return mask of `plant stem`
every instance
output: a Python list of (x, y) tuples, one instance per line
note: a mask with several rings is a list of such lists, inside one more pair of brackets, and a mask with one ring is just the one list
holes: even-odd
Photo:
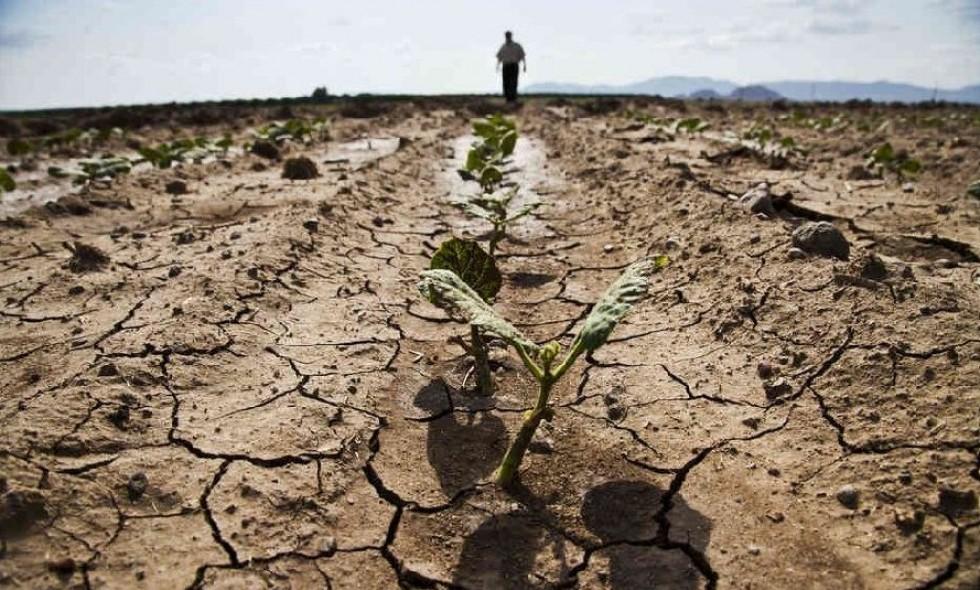
[(485, 342), (482, 337), (479, 326), (471, 325), (472, 354), (474, 358), (478, 389), (483, 396), (492, 396), (494, 392), (494, 386), (490, 369), (488, 356)]
[(550, 375), (545, 375), (544, 379), (540, 381), (540, 388), (537, 403), (531, 411), (525, 413), (523, 422), (514, 440), (495, 473), (495, 481), (502, 487), (508, 487), (514, 480), (523, 458), (532, 440), (536, 430), (542, 420), (549, 420), (554, 412), (547, 406), (551, 389), (554, 382)]

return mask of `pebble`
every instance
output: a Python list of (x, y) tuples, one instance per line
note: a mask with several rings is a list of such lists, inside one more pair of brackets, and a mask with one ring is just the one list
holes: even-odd
[(747, 549), (748, 549), (748, 553), (752, 555), (758, 555), (761, 553), (761, 549), (758, 546), (754, 545), (749, 545)]
[(615, 250), (615, 246), (612, 244), (606, 244), (603, 246), (603, 250), (605, 253), (609, 253)]
[(127, 490), (128, 496), (131, 501), (135, 501), (142, 497), (146, 490), (148, 485), (148, 478), (143, 472), (137, 472), (130, 477), (127, 483)]
[(303, 222), (303, 227), (308, 231), (312, 233), (317, 231), (319, 227), (319, 221), (315, 218), (310, 218)]
[(774, 372), (772, 366), (767, 362), (763, 361), (758, 363), (757, 368), (757, 372), (760, 378), (767, 379), (773, 376)]
[(825, 221), (818, 222), (807, 222), (798, 227), (792, 234), (793, 245), (807, 252), (823, 256), (847, 260), (850, 253), (850, 245), (840, 230), (830, 223)]
[(674, 249), (680, 249), (682, 246), (680, 239), (672, 236), (667, 238), (664, 243), (665, 248), (669, 250)]
[(795, 247), (791, 247), (787, 253), (787, 257), (791, 260), (800, 260), (806, 258), (806, 253), (802, 250)]
[(762, 219), (775, 215), (775, 210), (773, 206), (768, 183), (762, 182), (743, 194), (739, 199), (740, 204), (754, 214), (761, 214), (766, 215)]
[(836, 499), (844, 506), (851, 509), (856, 509), (859, 503), (859, 492), (853, 485), (847, 484), (838, 489), (835, 494)]

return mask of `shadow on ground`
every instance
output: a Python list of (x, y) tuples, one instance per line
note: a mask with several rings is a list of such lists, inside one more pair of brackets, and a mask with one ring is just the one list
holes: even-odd
[(429, 383), (417, 393), (414, 402), (415, 406), (439, 417), (427, 422), (427, 458), (437, 475), (442, 491), (450, 498), (460, 491), (488, 478), (502, 459), (507, 443), (507, 433), (503, 421), (489, 412), (449, 411), (447, 384), (440, 379)]
[[(664, 491), (646, 482), (621, 480), (604, 483), (591, 489), (584, 496), (581, 513), (586, 528), (600, 539), (599, 548), (591, 555), (587, 569), (577, 574), (581, 582), (586, 575), (590, 581), (585, 585), (620, 590), (647, 588), (686, 590), (701, 587), (705, 580), (686, 552), (703, 555), (709, 540), (711, 525), (706, 517), (689, 507), (681, 497), (674, 495), (670, 512), (670, 542), (663, 538), (656, 517), (662, 506)], [(519, 484), (511, 494), (523, 504), (519, 510), (489, 517), (466, 539), (454, 573), (453, 582), (468, 588), (488, 588), (526, 589), (550, 586), (542, 573), (534, 570), (541, 551), (547, 549), (558, 566), (560, 580), (565, 583), (575, 564), (569, 563), (562, 551), (563, 543), (554, 542), (555, 530), (561, 526), (542, 501)]]

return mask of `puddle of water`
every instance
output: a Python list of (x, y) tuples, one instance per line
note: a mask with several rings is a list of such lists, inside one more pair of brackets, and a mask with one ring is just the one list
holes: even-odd
[[(543, 143), (533, 138), (519, 137), (515, 150), (505, 168), (505, 183), (516, 183), (519, 191), (509, 206), (515, 211), (525, 205), (537, 202), (545, 203), (555, 198), (551, 193), (551, 187), (557, 185), (559, 181), (544, 167), (547, 159)], [(456, 171), (463, 167), (467, 153), (476, 139), (474, 135), (465, 135), (453, 141), (452, 146), (453, 155), (444, 171), (444, 176), (450, 197), (454, 200), (481, 193), (479, 185), (472, 181), (464, 181)], [(553, 235), (548, 226), (533, 213), (515, 222), (508, 229), (508, 234), (519, 240), (530, 240)], [(479, 235), (489, 229), (489, 224), (485, 221), (468, 219), (464, 226), (468, 232)], [(506, 186), (501, 190), (511, 190)]]

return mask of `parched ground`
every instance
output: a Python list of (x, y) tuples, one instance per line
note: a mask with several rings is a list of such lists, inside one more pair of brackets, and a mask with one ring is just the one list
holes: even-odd
[[(366, 120), (332, 114), (330, 143), (291, 149), (316, 161), (322, 177), (294, 182), (280, 178), (281, 165), (253, 156), (130, 175), (52, 205), (11, 213), (0, 229), (0, 587), (23, 588), (680, 588), (976, 588), (980, 583), (980, 201), (966, 195), (966, 186), (980, 175), (980, 130), (974, 110), (823, 108), (852, 122), (844, 129), (821, 131), (791, 124), (787, 111), (765, 107), (537, 100), (514, 113), (523, 136), (511, 175), (545, 204), (501, 246), (505, 284), (494, 307), (537, 340), (570, 342), (592, 302), (621, 268), (644, 254), (666, 253), (673, 259), (652, 292), (593, 357), (581, 359), (554, 393), (556, 417), (539, 430), (515, 490), (503, 491), (488, 482), (534, 393), (513, 353), (494, 347), (498, 393), (490, 399), (475, 395), (463, 350), (450, 339), (467, 331), (418, 297), (414, 283), (442, 239), (486, 231), (450, 206), (454, 163), (473, 113), (464, 105), (401, 104)], [(776, 165), (721, 141), (724, 130), (740, 132), (754, 121), (770, 124), (808, 150)], [(924, 162), (924, 171), (907, 186), (893, 176), (858, 180), (851, 170), (886, 139)], [(790, 253), (793, 228), (813, 219), (833, 222), (851, 242), (849, 261)], [(669, 137), (627, 115), (626, 105), (656, 116), (699, 116), (713, 124), (708, 132)], [(756, 216), (734, 199), (765, 180), (775, 198), (775, 213)], [(110, 262), (90, 271), (71, 263), (75, 242), (103, 249)], [(169, 196), (163, 186), (177, 177), (187, 182), (189, 194)]]

